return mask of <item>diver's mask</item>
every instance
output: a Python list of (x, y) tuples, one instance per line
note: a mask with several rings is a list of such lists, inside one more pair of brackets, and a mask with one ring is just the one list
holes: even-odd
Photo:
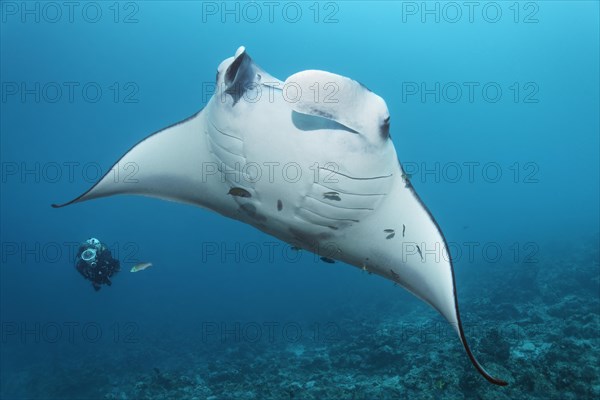
[(95, 267), (97, 263), (97, 253), (96, 249), (92, 247), (93, 248), (89, 248), (82, 252), (81, 257), (82, 261), (83, 260), (90, 265), (90, 266)]

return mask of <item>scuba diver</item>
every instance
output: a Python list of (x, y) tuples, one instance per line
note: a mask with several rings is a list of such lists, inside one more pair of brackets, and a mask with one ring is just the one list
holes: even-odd
[(112, 285), (110, 278), (120, 270), (120, 263), (118, 259), (113, 258), (109, 249), (96, 238), (91, 238), (81, 244), (76, 256), (76, 268), (84, 278), (92, 282), (92, 286), (96, 291), (100, 290), (102, 284)]

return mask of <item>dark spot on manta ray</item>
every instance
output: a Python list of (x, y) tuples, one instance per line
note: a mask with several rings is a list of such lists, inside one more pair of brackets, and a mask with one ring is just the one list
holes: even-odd
[(298, 242), (306, 244), (310, 244), (310, 243), (314, 242), (313, 236), (302, 231), (298, 229), (292, 228), (290, 226), (289, 231)]
[(281, 200), (278, 200), (277, 203), (277, 209), (278, 211), (282, 211), (283, 207), (283, 204)]
[(338, 192), (331, 191), (333, 192), (327, 192), (323, 194), (323, 197), (328, 200), (341, 201), (341, 199)]
[(338, 230), (338, 227), (333, 226), (329, 226), (327, 227), (333, 230)]
[(251, 196), (251, 194), (246, 190), (242, 188), (236, 187), (234, 187), (229, 190), (228, 195), (237, 196), (235, 197), (250, 198)]
[(319, 241), (330, 239), (332, 237), (332, 233), (326, 232), (322, 232), (316, 235), (310, 234), (303, 231), (299, 229), (292, 228), (288, 228), (289, 232), (293, 235), (297, 242), (306, 245), (307, 248), (318, 248)]
[(254, 219), (261, 222), (266, 222), (267, 218), (263, 215), (259, 213), (256, 211), (256, 207), (252, 204), (248, 203), (240, 205), (240, 209), (244, 212), (249, 216)]
[(332, 264), (335, 263), (335, 260), (332, 259), (327, 257), (320, 257), (320, 259), (324, 262)]
[(406, 228), (404, 224), (403, 223), (402, 237), (404, 237), (405, 236), (405, 232)]
[(416, 246), (417, 250), (420, 256), (422, 261), (423, 261), (423, 257), (422, 252), (419, 246), (417, 244)]
[(392, 239), (395, 235), (395, 233), (392, 233), (388, 235), (387, 234), (386, 239)]

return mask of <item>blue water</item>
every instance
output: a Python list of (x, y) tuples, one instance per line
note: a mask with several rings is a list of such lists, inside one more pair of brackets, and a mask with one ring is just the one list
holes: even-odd
[[(599, 278), (599, 6), (595, 1), (549, 2), (476, 2), (473, 9), (463, 3), (415, 2), (228, 3), (214, 2), (84, 2), (75, 4), (2, 1), (1, 31), (1, 143), (0, 399), (267, 398), (596, 398), (600, 397)], [(326, 70), (358, 80), (385, 99), (391, 115), (391, 134), (400, 160), (453, 247), (457, 288), (467, 335), (479, 360), (493, 373), (509, 381), (508, 388), (492, 386), (475, 372), (457, 339), (436, 312), (391, 282), (340, 263), (328, 264), (305, 252), (296, 255), (287, 245), (252, 228), (201, 209), (145, 197), (117, 196), (55, 210), (49, 204), (67, 201), (90, 187), (125, 151), (148, 134), (195, 113), (207, 103), (217, 66), (241, 45), (268, 72), (281, 79), (304, 69)], [(102, 239), (121, 261), (123, 271), (98, 293), (74, 270), (75, 245), (92, 236)], [(154, 262), (149, 270), (130, 275), (129, 268), (141, 260)]]

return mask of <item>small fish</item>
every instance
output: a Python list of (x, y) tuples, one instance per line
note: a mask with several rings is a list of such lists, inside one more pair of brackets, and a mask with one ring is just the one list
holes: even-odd
[(406, 228), (404, 224), (403, 223), (402, 237), (404, 237), (405, 236), (405, 232)]
[(417, 250), (421, 258), (422, 261), (423, 259), (423, 257), (422, 252), (419, 246), (417, 244), (416, 246)]
[(332, 264), (335, 263), (335, 260), (332, 259), (327, 257), (320, 257), (320, 259), (324, 262)]
[(281, 200), (278, 200), (277, 203), (277, 209), (278, 211), (282, 211), (283, 207), (283, 204)]
[(236, 187), (234, 187), (229, 190), (228, 195), (236, 196), (237, 197), (250, 198), (251, 196), (251, 194), (246, 190), (242, 188)]
[(385, 229), (384, 232), (387, 233), (393, 233), (396, 231), (393, 229)]
[(395, 233), (392, 233), (388, 235), (387, 234), (386, 239), (392, 239), (395, 235)]
[(152, 266), (154, 264), (147, 262), (143, 262), (135, 265), (131, 268), (130, 272), (138, 272), (146, 269)]

